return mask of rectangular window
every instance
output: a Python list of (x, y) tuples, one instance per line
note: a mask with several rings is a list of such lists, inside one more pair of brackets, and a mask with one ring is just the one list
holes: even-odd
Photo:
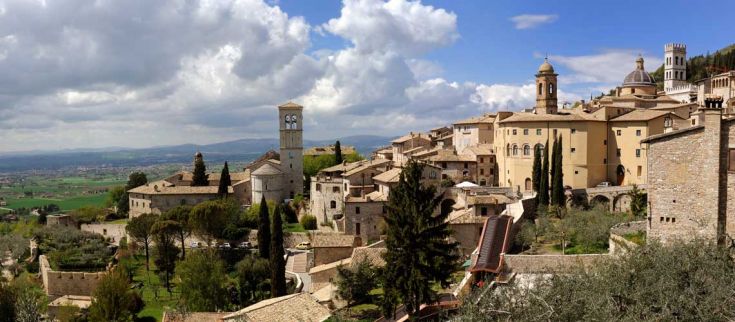
[(360, 214), (360, 207), (355, 207), (355, 212), (356, 214)]
[(480, 175), (484, 175), (484, 169), (481, 168), (480, 171)]
[(360, 223), (356, 223), (355, 226), (355, 233), (356, 235), (360, 235), (361, 234)]
[(553, 132), (553, 134), (556, 138), (557, 134), (557, 129), (554, 129)]
[(729, 162), (728, 171), (733, 172), (735, 172), (735, 148), (731, 148), (730, 150), (729, 148)]
[(523, 132), (524, 135), (528, 135), (529, 134), (529, 130), (528, 129), (524, 129)]
[(637, 130), (636, 131), (636, 136), (641, 136), (641, 130), (639, 129)]
[(489, 174), (492, 175), (494, 175), (494, 170), (492, 169), (491, 168)]
[(542, 130), (540, 129), (536, 129), (536, 135), (542, 135)]
[(340, 187), (336, 186), (332, 188), (334, 194), (335, 193), (339, 193), (340, 191)]
[(576, 133), (576, 129), (571, 129), (571, 134), (572, 134)]
[(447, 167), (447, 163), (446, 162), (442, 162), (441, 165), (443, 169), (446, 169)]
[(316, 184), (316, 191), (321, 191), (321, 184)]
[(638, 177), (642, 176), (642, 166), (637, 166), (637, 175)]
[(617, 137), (618, 136), (621, 136), (621, 130), (618, 129), (616, 132)]
[(484, 163), (484, 158), (482, 157), (480, 157), (480, 163)]
[(517, 135), (517, 130), (515, 129), (513, 129), (512, 132), (513, 135)]
[(603, 164), (607, 164), (607, 158), (604, 158), (603, 163)]
[(604, 145), (607, 145), (607, 140), (604, 140)]
[(481, 216), (486, 216), (488, 215), (488, 211), (487, 207), (481, 207)]
[(387, 214), (387, 209), (385, 205), (383, 205), (382, 208), (382, 212), (383, 214)]
[(574, 153), (576, 150), (576, 148), (571, 148), (571, 153)]
[(464, 169), (468, 169), (468, 163), (466, 162), (464, 162), (463, 167), (464, 165)]
[(641, 150), (640, 149), (636, 149), (636, 157), (639, 158), (640, 158), (641, 154)]
[(621, 155), (621, 149), (617, 149), (616, 154), (619, 158)]

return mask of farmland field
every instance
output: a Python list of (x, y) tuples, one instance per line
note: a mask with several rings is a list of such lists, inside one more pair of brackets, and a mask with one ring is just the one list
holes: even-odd
[(40, 198), (17, 198), (19, 199), (10, 198), (6, 199), (8, 203), (7, 208), (13, 209), (38, 207), (50, 204), (55, 204), (59, 206), (62, 211), (74, 210), (86, 206), (102, 206), (107, 196), (105, 193), (99, 193), (101, 194), (73, 197), (66, 199)]

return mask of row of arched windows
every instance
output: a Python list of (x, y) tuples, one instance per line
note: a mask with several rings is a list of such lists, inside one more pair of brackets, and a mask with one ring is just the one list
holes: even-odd
[[(684, 59), (683, 57), (675, 56), (674, 57), (674, 65), (684, 65)], [(666, 60), (667, 65), (672, 65), (672, 57), (667, 57)]]
[[(538, 85), (538, 95), (543, 95), (543, 90), (544, 86), (543, 82), (540, 82)], [(553, 94), (554, 92), (554, 85), (553, 83), (549, 83), (548, 86), (548, 94)]]
[[(674, 73), (672, 74), (671, 70), (666, 72), (666, 77), (667, 79), (671, 79), (684, 80), (684, 71), (674, 71)], [(673, 77), (671, 76), (673, 75)]]
[[(532, 154), (531, 146), (528, 144), (524, 144), (520, 147), (516, 144), (507, 144), (506, 151), (506, 156), (518, 156), (520, 152), (525, 157), (531, 156)], [(544, 151), (544, 144), (536, 144), (533, 148), (538, 149), (542, 155)]]
[(725, 78), (721, 78), (723, 79), (717, 79), (713, 80), (713, 87), (726, 87), (730, 85), (729, 83), (729, 79)]
[(285, 129), (297, 129), (298, 127), (298, 123), (297, 116), (294, 114), (286, 114), (284, 118), (285, 125)]

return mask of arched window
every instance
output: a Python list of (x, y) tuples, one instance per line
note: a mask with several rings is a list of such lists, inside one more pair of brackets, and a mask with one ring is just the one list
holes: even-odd
[(542, 144), (536, 144), (534, 148), (534, 150), (538, 150), (540, 155), (543, 155), (544, 151), (544, 145)]
[(517, 156), (519, 151), (519, 150), (518, 146), (514, 144), (512, 148), (512, 154), (513, 156)]
[(538, 95), (542, 95), (543, 93), (543, 83), (539, 83), (538, 88)]
[(666, 118), (665, 116), (664, 122), (664, 126), (667, 127), (672, 127), (672, 121), (671, 117), (667, 116)]
[(553, 83), (549, 83), (549, 88), (548, 92), (549, 94), (553, 94), (554, 92), (554, 85)]
[(291, 117), (291, 129), (297, 129), (297, 122), (298, 124), (297, 116), (292, 114)]
[(507, 144), (506, 151), (506, 156), (510, 156), (511, 154), (511, 148), (510, 144)]
[(527, 144), (523, 146), (523, 155), (526, 156), (530, 156), (530, 154), (531, 150), (530, 145)]
[(290, 114), (289, 116), (288, 114), (284, 116), (284, 121), (285, 127), (286, 129), (290, 129), (291, 120), (290, 119)]

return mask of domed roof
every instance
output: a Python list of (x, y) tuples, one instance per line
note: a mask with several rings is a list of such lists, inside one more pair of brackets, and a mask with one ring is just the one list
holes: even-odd
[(552, 65), (549, 63), (547, 58), (545, 58), (544, 63), (541, 64), (538, 71), (540, 73), (554, 73), (554, 69)]
[(636, 69), (630, 73), (626, 76), (623, 83), (623, 87), (632, 86), (655, 86), (655, 80), (649, 73), (645, 71), (644, 66), (644, 62), (643, 58), (639, 56), (636, 62)]

